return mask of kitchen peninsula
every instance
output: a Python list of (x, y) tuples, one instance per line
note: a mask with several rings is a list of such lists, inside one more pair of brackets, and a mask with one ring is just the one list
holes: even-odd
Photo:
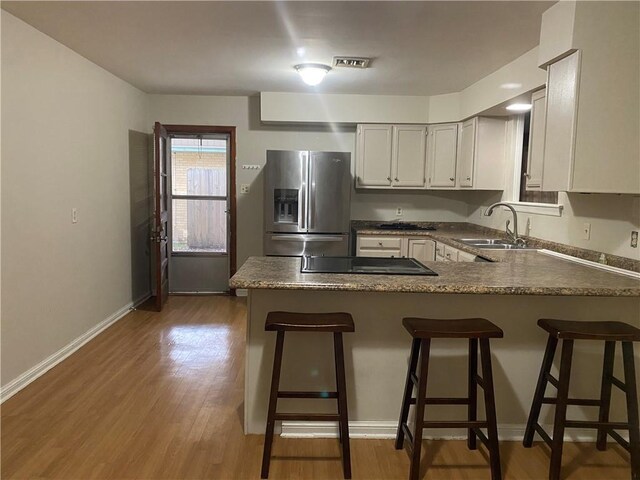
[[(352, 314), (356, 325), (356, 333), (344, 336), (351, 429), (353, 435), (394, 436), (409, 352), (410, 338), (400, 324), (405, 316), (440, 318), (485, 317), (504, 330), (504, 338), (492, 344), (498, 421), (501, 439), (521, 439), (547, 336), (535, 324), (541, 317), (589, 320), (621, 320), (640, 327), (640, 280), (582, 265), (533, 250), (494, 252), (466, 249), (490, 258), (490, 263), (426, 262), (439, 276), (312, 274), (300, 273), (300, 257), (251, 257), (231, 280), (234, 288), (249, 290), (245, 390), (245, 433), (264, 433), (275, 336), (263, 331), (267, 312), (277, 310), (312, 312), (346, 311)], [(334, 388), (330, 336), (319, 334), (312, 341), (294, 332), (285, 348), (281, 388), (317, 390)], [(433, 375), (428, 386), (431, 394), (447, 396), (464, 394), (466, 361), (466, 342), (442, 340), (432, 346)], [(575, 349), (573, 395), (590, 397), (599, 392), (602, 351), (586, 342), (578, 342)], [(338, 435), (334, 425), (291, 423), (283, 424), (283, 433), (295, 435)], [(422, 233), (460, 248), (465, 248), (457, 239), (469, 231)], [(461, 414), (455, 407), (427, 408), (427, 418), (454, 418)], [(283, 411), (308, 411), (312, 401), (283, 400)], [(333, 406), (318, 401), (317, 412), (329, 412)], [(542, 423), (552, 423), (548, 412), (543, 412)], [(453, 436), (463, 433), (438, 431), (439, 436)], [(621, 402), (613, 404), (612, 412), (623, 411)], [(573, 431), (578, 435), (592, 432)]]

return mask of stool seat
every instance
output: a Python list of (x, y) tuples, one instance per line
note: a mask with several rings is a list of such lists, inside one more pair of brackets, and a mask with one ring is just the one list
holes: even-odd
[(306, 313), (275, 311), (268, 313), (265, 324), (265, 331), (304, 331), (327, 332), (354, 332), (355, 330), (353, 319), (349, 313), (338, 312), (334, 313)]
[(627, 341), (636, 342), (640, 341), (640, 329), (626, 323), (614, 321), (578, 321), (547, 319), (538, 319), (538, 326), (547, 331), (551, 335), (558, 339), (598, 340), (605, 341)]
[(486, 319), (480, 318), (458, 319), (437, 319), (415, 318), (410, 317), (403, 319), (403, 324), (405, 328), (413, 338), (503, 338), (503, 331), (498, 327)]

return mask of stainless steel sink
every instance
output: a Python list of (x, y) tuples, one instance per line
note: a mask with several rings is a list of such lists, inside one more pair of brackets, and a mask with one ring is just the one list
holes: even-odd
[(476, 246), (485, 245), (503, 245), (510, 244), (509, 240), (497, 239), (460, 239), (460, 241), (467, 244)]
[(461, 242), (473, 247), (484, 249), (506, 250), (515, 249), (520, 250), (531, 249), (531, 247), (524, 246), (515, 244), (503, 239), (460, 239)]

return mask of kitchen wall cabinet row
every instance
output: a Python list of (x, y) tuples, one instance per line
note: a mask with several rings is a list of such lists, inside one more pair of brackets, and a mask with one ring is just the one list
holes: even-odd
[(506, 151), (506, 119), (475, 117), (464, 122), (432, 125), (406, 125), (362, 124), (357, 126), (356, 167), (356, 188), (395, 189), (457, 189), (500, 190), (504, 188), (504, 171)]
[(446, 244), (422, 237), (398, 236), (392, 236), (358, 235), (356, 243), (356, 255), (361, 257), (412, 258), (420, 262), (443, 261), (452, 261), (457, 262), (474, 261), (476, 257), (475, 255), (459, 250)]

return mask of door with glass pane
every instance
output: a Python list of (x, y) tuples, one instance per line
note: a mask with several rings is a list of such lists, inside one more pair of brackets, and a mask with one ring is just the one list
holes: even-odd
[(170, 138), (171, 170), (171, 261), (169, 289), (173, 293), (201, 293), (224, 292), (229, 290), (229, 187), (230, 139), (229, 134), (172, 134)]

